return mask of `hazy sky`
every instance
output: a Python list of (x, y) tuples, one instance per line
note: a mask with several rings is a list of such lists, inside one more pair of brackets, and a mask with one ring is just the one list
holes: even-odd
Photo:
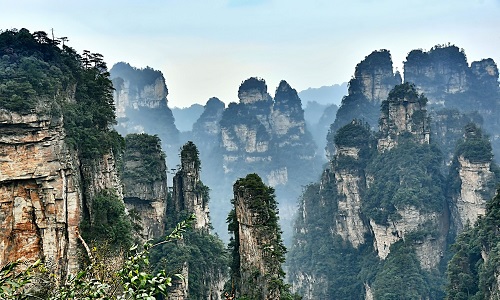
[(237, 91), (241, 82), (251, 76), (263, 77), (266, 81), (272, 96), (280, 80), (284, 79), (298, 91), (311, 87), (318, 87), (348, 81), (354, 73), (355, 65), (374, 50), (387, 49), (391, 51), (395, 67), (402, 71), (402, 63), (410, 50), (420, 48), (427, 50), (437, 44), (451, 43), (465, 49), (469, 62), (490, 57), (500, 63), (500, 0), (343, 0), (166, 0), (132, 1), (88, 0), (84, 1), (60, 0), (0, 0), (0, 29), (26, 28), (33, 32), (39, 30), (50, 32), (53, 27), (56, 37), (68, 36), (70, 45), (80, 52), (85, 49), (103, 54), (110, 68), (116, 62), (125, 61), (136, 67), (150, 67), (161, 70), (167, 79), (169, 106), (188, 106), (193, 103), (204, 103), (214, 95), (227, 103), (237, 100)]

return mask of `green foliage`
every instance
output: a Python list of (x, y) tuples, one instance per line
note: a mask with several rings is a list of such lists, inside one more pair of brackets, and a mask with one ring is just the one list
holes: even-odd
[[(275, 199), (274, 189), (265, 185), (260, 177), (256, 174), (249, 174), (244, 178), (238, 179), (234, 185), (235, 197), (231, 202), (235, 207), (237, 199), (244, 201), (244, 205), (249, 209), (248, 213), (256, 220), (255, 229), (260, 238), (268, 243), (258, 245), (263, 254), (264, 264), (266, 270), (263, 275), (260, 270), (242, 270), (239, 249), (239, 226), (238, 218), (243, 216), (237, 216), (235, 212), (236, 208), (231, 211), (227, 219), (229, 232), (234, 236), (230, 243), (230, 249), (233, 255), (233, 261), (231, 265), (231, 271), (232, 275), (231, 282), (235, 282), (236, 294), (240, 295), (243, 300), (246, 296), (250, 299), (262, 297), (262, 286), (256, 286), (250, 295), (242, 294), (243, 285), (248, 292), (250, 287), (258, 284), (264, 282), (267, 287), (267, 293), (271, 294), (278, 290), (283, 299), (291, 299), (292, 295), (289, 290), (289, 286), (284, 283), (285, 274), (281, 266), (285, 261), (286, 248), (282, 242), (279, 222), (277, 203)], [(242, 275), (244, 271), (247, 274), (252, 271), (250, 282), (242, 282)]]
[[(178, 274), (168, 275), (164, 269), (154, 273), (150, 271), (149, 255), (152, 249), (159, 246), (182, 238), (184, 234), (194, 219), (194, 215), (179, 223), (172, 232), (161, 241), (155, 244), (146, 242), (141, 249), (136, 245), (130, 248), (130, 254), (119, 268), (117, 274), (120, 281), (119, 289), (102, 280), (92, 276), (95, 272), (96, 262), (92, 261), (87, 267), (76, 274), (64, 279), (62, 283), (53, 287), (43, 299), (52, 300), (70, 300), (85, 299), (90, 300), (94, 299), (105, 300), (154, 300), (161, 295), (167, 296), (168, 287), (172, 285), (172, 277), (184, 278)], [(0, 290), (2, 299), (32, 299), (29, 291), (19, 289), (34, 279), (32, 270), (38, 266), (39, 261), (32, 265), (24, 272), (14, 273), (13, 269), (19, 262), (9, 264), (0, 270)], [(47, 269), (41, 271), (46, 273)]]
[(165, 155), (162, 151), (161, 142), (158, 136), (143, 133), (141, 134), (128, 134), (125, 138), (125, 150), (123, 158), (124, 162), (123, 180), (144, 183), (151, 183), (158, 180), (166, 180), (166, 176)]
[(0, 33), (0, 107), (20, 113), (36, 112), (59, 117), (61, 113), (64, 117), (64, 125), (67, 135), (67, 141), (77, 149), (81, 158), (96, 158), (112, 150), (119, 151), (123, 143), (122, 139), (109, 128), (115, 123), (115, 115), (113, 99), (113, 87), (101, 54), (84, 51), (83, 55), (78, 55), (72, 48), (65, 46), (59, 48), (60, 40), (48, 38), (46, 33), (39, 31), (32, 34), (26, 29), (18, 30), (8, 30)]
[(187, 161), (194, 162), (194, 166), (196, 170), (200, 170), (201, 166), (201, 162), (199, 158), (199, 152), (196, 146), (192, 141), (188, 141), (182, 148), (180, 154), (181, 158), (181, 162), (183, 161)]
[(442, 295), (437, 295), (432, 290), (432, 286), (430, 285), (431, 279), (436, 280), (431, 274), (422, 270), (418, 259), (415, 253), (415, 249), (408, 243), (400, 241), (391, 246), (391, 253), (383, 263), (383, 265), (373, 281), (372, 288), (374, 291), (374, 299), (416, 299), (437, 299), (442, 298)]
[(19, 259), (18, 261), (8, 263), (0, 269), (0, 299), (11, 300), (16, 300), (29, 299), (29, 295), (27, 295), (23, 289), (27, 285), (32, 281), (33, 272), (40, 266), (40, 260), (28, 266), (21, 271), (16, 270), (23, 265)]
[(117, 196), (115, 191), (109, 190), (104, 190), (95, 197), (91, 202), (90, 216), (87, 216), (81, 224), (82, 235), (85, 239), (97, 244), (104, 243), (108, 243), (117, 249), (124, 248), (128, 248), (132, 243), (132, 223), (125, 211), (125, 207), (121, 199)]
[(406, 206), (412, 206), (424, 212), (441, 212), (445, 204), (443, 178), (440, 172), (440, 167), (442, 163), (442, 157), (440, 151), (434, 146), (415, 143), (410, 140), (401, 140), (399, 145), (393, 149), (377, 155), (367, 166), (367, 172), (375, 179), (366, 192), (366, 197), (362, 204), (362, 210), (365, 215), (371, 218), (378, 224), (387, 224), (388, 219), (398, 220), (397, 207), (402, 209)]
[(481, 128), (477, 127), (474, 123), (470, 123), (465, 126), (465, 139), (461, 140), (457, 145), (456, 152), (456, 156), (462, 156), (466, 159), (473, 163), (490, 162), (493, 157), (491, 144), (487, 136), (483, 135)]
[[(498, 228), (500, 228), (500, 190), (497, 190), (496, 196), (486, 204), (486, 213), (484, 217), (480, 217), (474, 226), (465, 229), (458, 237), (455, 243), (452, 247), (453, 256), (448, 265), (447, 274), (448, 281), (446, 287), (447, 299), (489, 299), (494, 291), (498, 289), (496, 278), (500, 261), (500, 234)], [(483, 260), (485, 256), (488, 260)]]
[(196, 230), (185, 233), (182, 241), (175, 244), (169, 243), (155, 249), (152, 253), (151, 260), (156, 269), (165, 269), (170, 273), (174, 272), (178, 273), (186, 262), (189, 270), (189, 282), (188, 291), (190, 299), (206, 299), (210, 297), (211, 292), (209, 284), (221, 279), (226, 275), (229, 261), (229, 256), (221, 240), (217, 237), (203, 231)]

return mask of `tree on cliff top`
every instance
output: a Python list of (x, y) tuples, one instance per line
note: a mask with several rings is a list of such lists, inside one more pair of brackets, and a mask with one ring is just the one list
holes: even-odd
[[(228, 248), (232, 251), (233, 259), (231, 266), (232, 279), (230, 283), (235, 289), (230, 292), (235, 292), (239, 299), (272, 299), (267, 297), (274, 295), (282, 299), (296, 299), (301, 297), (291, 294), (288, 286), (284, 282), (285, 274), (281, 266), (285, 259), (286, 249), (281, 238), (281, 232), (279, 224), (278, 210), (273, 188), (266, 186), (257, 174), (249, 174), (244, 178), (238, 179), (233, 187), (235, 195), (231, 202), (234, 207), (227, 219), (229, 232), (233, 235)], [(240, 222), (242, 218), (252, 218), (254, 224), (246, 226), (251, 226), (256, 239), (265, 243), (257, 245), (265, 271), (264, 273), (245, 259), (241, 252), (242, 247), (241, 242), (249, 242), (240, 240), (239, 232)], [(236, 206), (242, 206), (246, 216), (238, 215)]]

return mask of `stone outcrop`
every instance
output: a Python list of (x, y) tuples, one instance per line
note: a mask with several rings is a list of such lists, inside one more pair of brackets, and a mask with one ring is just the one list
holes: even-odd
[(420, 50), (412, 50), (408, 55), (404, 64), (404, 68), (405, 82), (410, 82), (415, 84), (419, 93), (424, 93), (429, 99), (431, 104), (440, 103), (445, 103), (444, 94), (455, 94), (464, 92), (468, 90), (470, 85), (470, 72), (465, 54), (462, 50), (455, 46), (436, 46), (428, 52)]
[(167, 192), (167, 183), (165, 155), (162, 151), (158, 137), (144, 134), (130, 134), (125, 138), (126, 144), (125, 152), (123, 156), (123, 171), (122, 179), (124, 187), (123, 198), (127, 209), (132, 216), (140, 221), (141, 230), (139, 234), (140, 239), (147, 240), (160, 237), (165, 233), (164, 220), (166, 210)]
[(389, 150), (397, 145), (397, 141), (401, 135), (411, 134), (413, 139), (419, 143), (424, 144), (429, 144), (430, 140), (429, 119), (428, 121), (426, 106), (427, 99), (423, 95), (419, 95), (411, 84), (406, 83), (398, 86), (389, 94), (387, 99), (382, 104), (379, 130), (383, 137), (378, 140), (378, 148), (381, 152)]
[(494, 182), (494, 175), (491, 171), (491, 162), (472, 162), (462, 156), (458, 157), (459, 168), (458, 166), (460, 182), (461, 180), (460, 190), (451, 208), (452, 215), (457, 231), (461, 232), (466, 224), (474, 224), (478, 217), (484, 215), (485, 212), (486, 202), (491, 198), (489, 194), (484, 192), (487, 191), (487, 185)]
[(297, 171), (297, 167), (289, 166), (292, 159), (295, 164), (302, 164), (311, 166), (315, 156), (315, 147), (311, 137), (306, 132), (303, 110), (297, 92), (286, 82), (282, 81), (277, 89), (274, 101), (267, 92), (267, 87), (263, 79), (251, 78), (242, 83), (239, 90), (240, 103), (231, 103), (224, 112), (221, 121), (221, 141), (224, 173), (231, 177), (244, 175), (243, 173), (248, 171), (257, 172), (274, 184), (286, 186), (290, 177)]
[[(442, 228), (442, 226), (435, 227), (435, 225), (442, 225), (442, 217), (437, 213), (423, 213), (414, 207), (407, 206), (397, 210), (401, 218), (397, 220), (389, 220), (389, 225), (379, 225), (370, 219), (370, 226), (373, 232), (374, 238), (374, 248), (378, 255), (382, 259), (386, 259), (390, 252), (390, 246), (398, 241), (408, 238), (408, 235), (425, 229), (424, 227), (431, 223), (431, 228)], [(443, 257), (445, 237), (440, 236), (437, 238), (425, 237), (420, 240), (415, 241), (416, 245), (416, 252), (422, 268), (428, 270), (436, 268)]]
[(199, 154), (196, 145), (190, 141), (184, 145), (181, 151), (181, 166), (174, 177), (173, 194), (172, 193), (174, 207), (176, 212), (180, 212), (184, 211), (194, 214), (196, 218), (195, 223), (195, 228), (209, 232), (210, 225), (208, 199), (209, 195), (208, 193), (209, 189), (200, 181), (200, 172), (201, 164), (199, 158)]
[(497, 175), (492, 172), (494, 163), (492, 159), (491, 147), (487, 137), (483, 136), (481, 129), (471, 122), (466, 126), (463, 140), (458, 148), (451, 166), (450, 177), (450, 193), (451, 201), (450, 210), (455, 232), (457, 234), (463, 231), (465, 224), (473, 225), (479, 217), (485, 214), (486, 208), (486, 203), (494, 196), (495, 186), (498, 181)]
[(133, 67), (126, 63), (121, 62), (114, 65), (110, 71), (111, 77), (115, 91), (113, 95), (116, 109), (117, 119), (116, 130), (124, 136), (131, 133), (145, 133), (159, 136), (162, 142), (162, 147), (170, 160), (169, 165), (176, 165), (177, 151), (179, 147), (179, 130), (176, 128), (173, 114), (168, 105), (167, 95), (168, 91), (163, 74), (161, 72), (148, 67), (143, 69), (138, 69)]
[(0, 110), (0, 197), (1, 201), (0, 220), (3, 229), (0, 233), (0, 264), (19, 259), (29, 261), (41, 258), (56, 274), (63, 275), (76, 272), (79, 267), (78, 259), (79, 232), (78, 227), (85, 214), (92, 214), (91, 207), (92, 198), (102, 191), (111, 189), (121, 196), (121, 184), (116, 171), (114, 158), (111, 153), (94, 160), (80, 160), (76, 152), (65, 143), (66, 133), (63, 126), (63, 117), (53, 117), (41, 114), (19, 114)]
[(62, 118), (54, 118), (33, 114), (21, 115), (0, 109), (0, 199), (1, 203), (0, 220), (2, 231), (0, 231), (0, 265), (19, 259), (31, 261), (41, 258), (54, 263), (58, 274), (75, 271), (79, 267), (77, 262), (78, 228), (82, 213), (82, 185), (79, 170), (79, 162), (75, 154), (66, 145)]
[(193, 125), (193, 136), (194, 142), (200, 150), (201, 155), (212, 151), (219, 146), (220, 127), (219, 123), (222, 117), (222, 114), (225, 108), (225, 103), (214, 97), (209, 99), (206, 104), (203, 112), (197, 121)]
[(233, 251), (237, 251), (234, 255), (233, 260), (238, 260), (237, 269), (233, 268), (233, 273), (237, 274), (238, 285), (237, 296), (253, 299), (280, 299), (280, 295), (283, 290), (283, 278), (284, 274), (281, 267), (285, 249), (281, 240), (273, 189), (265, 186), (259, 176), (255, 174), (250, 174), (245, 178), (239, 179), (234, 185), (234, 214), (229, 218), (233, 218), (229, 226), (233, 232), (236, 246)]
[(378, 51), (374, 51), (356, 66), (354, 76), (349, 82), (348, 91), (348, 95), (343, 98), (341, 107), (338, 109), (336, 117), (330, 130), (333, 134), (340, 128), (349, 123), (354, 119), (359, 119), (368, 122), (372, 128), (376, 128), (379, 116), (380, 105), (382, 101), (387, 99), (389, 93), (396, 85), (401, 83), (401, 77), (399, 72), (394, 73), (391, 56), (389, 50), (382, 50)]
[[(469, 65), (464, 50), (452, 45), (441, 45), (433, 47), (430, 51), (414, 50), (409, 53), (404, 64), (405, 81), (414, 83), (419, 92), (423, 92), (434, 109), (438, 108), (457, 109), (466, 114), (477, 113), (484, 121), (484, 130), (490, 135), (493, 151), (496, 157), (500, 156), (500, 113), (500, 89), (498, 79), (499, 73), (497, 65), (491, 58), (473, 62)], [(478, 122), (477, 118), (474, 122)]]

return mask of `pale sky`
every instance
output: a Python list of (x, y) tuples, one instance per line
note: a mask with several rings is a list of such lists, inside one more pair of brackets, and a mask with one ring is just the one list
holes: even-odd
[(500, 64), (500, 0), (316, 0), (151, 0), (147, 1), (131, 0), (114, 1), (98, 0), (77, 1), (69, 0), (0, 0), (0, 29), (26, 28), (32, 32), (40, 30), (50, 33), (52, 27), (56, 37), (69, 37), (69, 45), (81, 53), (84, 49), (103, 54), (109, 68), (116, 62), (125, 61), (138, 68), (149, 66), (162, 71), (167, 81), (169, 106), (185, 107), (193, 103), (205, 104), (210, 97), (218, 97), (225, 102), (237, 101), (237, 90), (242, 81), (253, 76), (264, 78), (272, 96), (280, 80), (285, 79), (296, 91), (348, 81), (353, 76), (355, 65), (374, 50), (390, 49), (395, 66), (402, 71), (402, 63), (410, 50), (419, 48), (429, 50), (433, 45), (450, 43), (465, 49), (469, 62), (490, 57)]

